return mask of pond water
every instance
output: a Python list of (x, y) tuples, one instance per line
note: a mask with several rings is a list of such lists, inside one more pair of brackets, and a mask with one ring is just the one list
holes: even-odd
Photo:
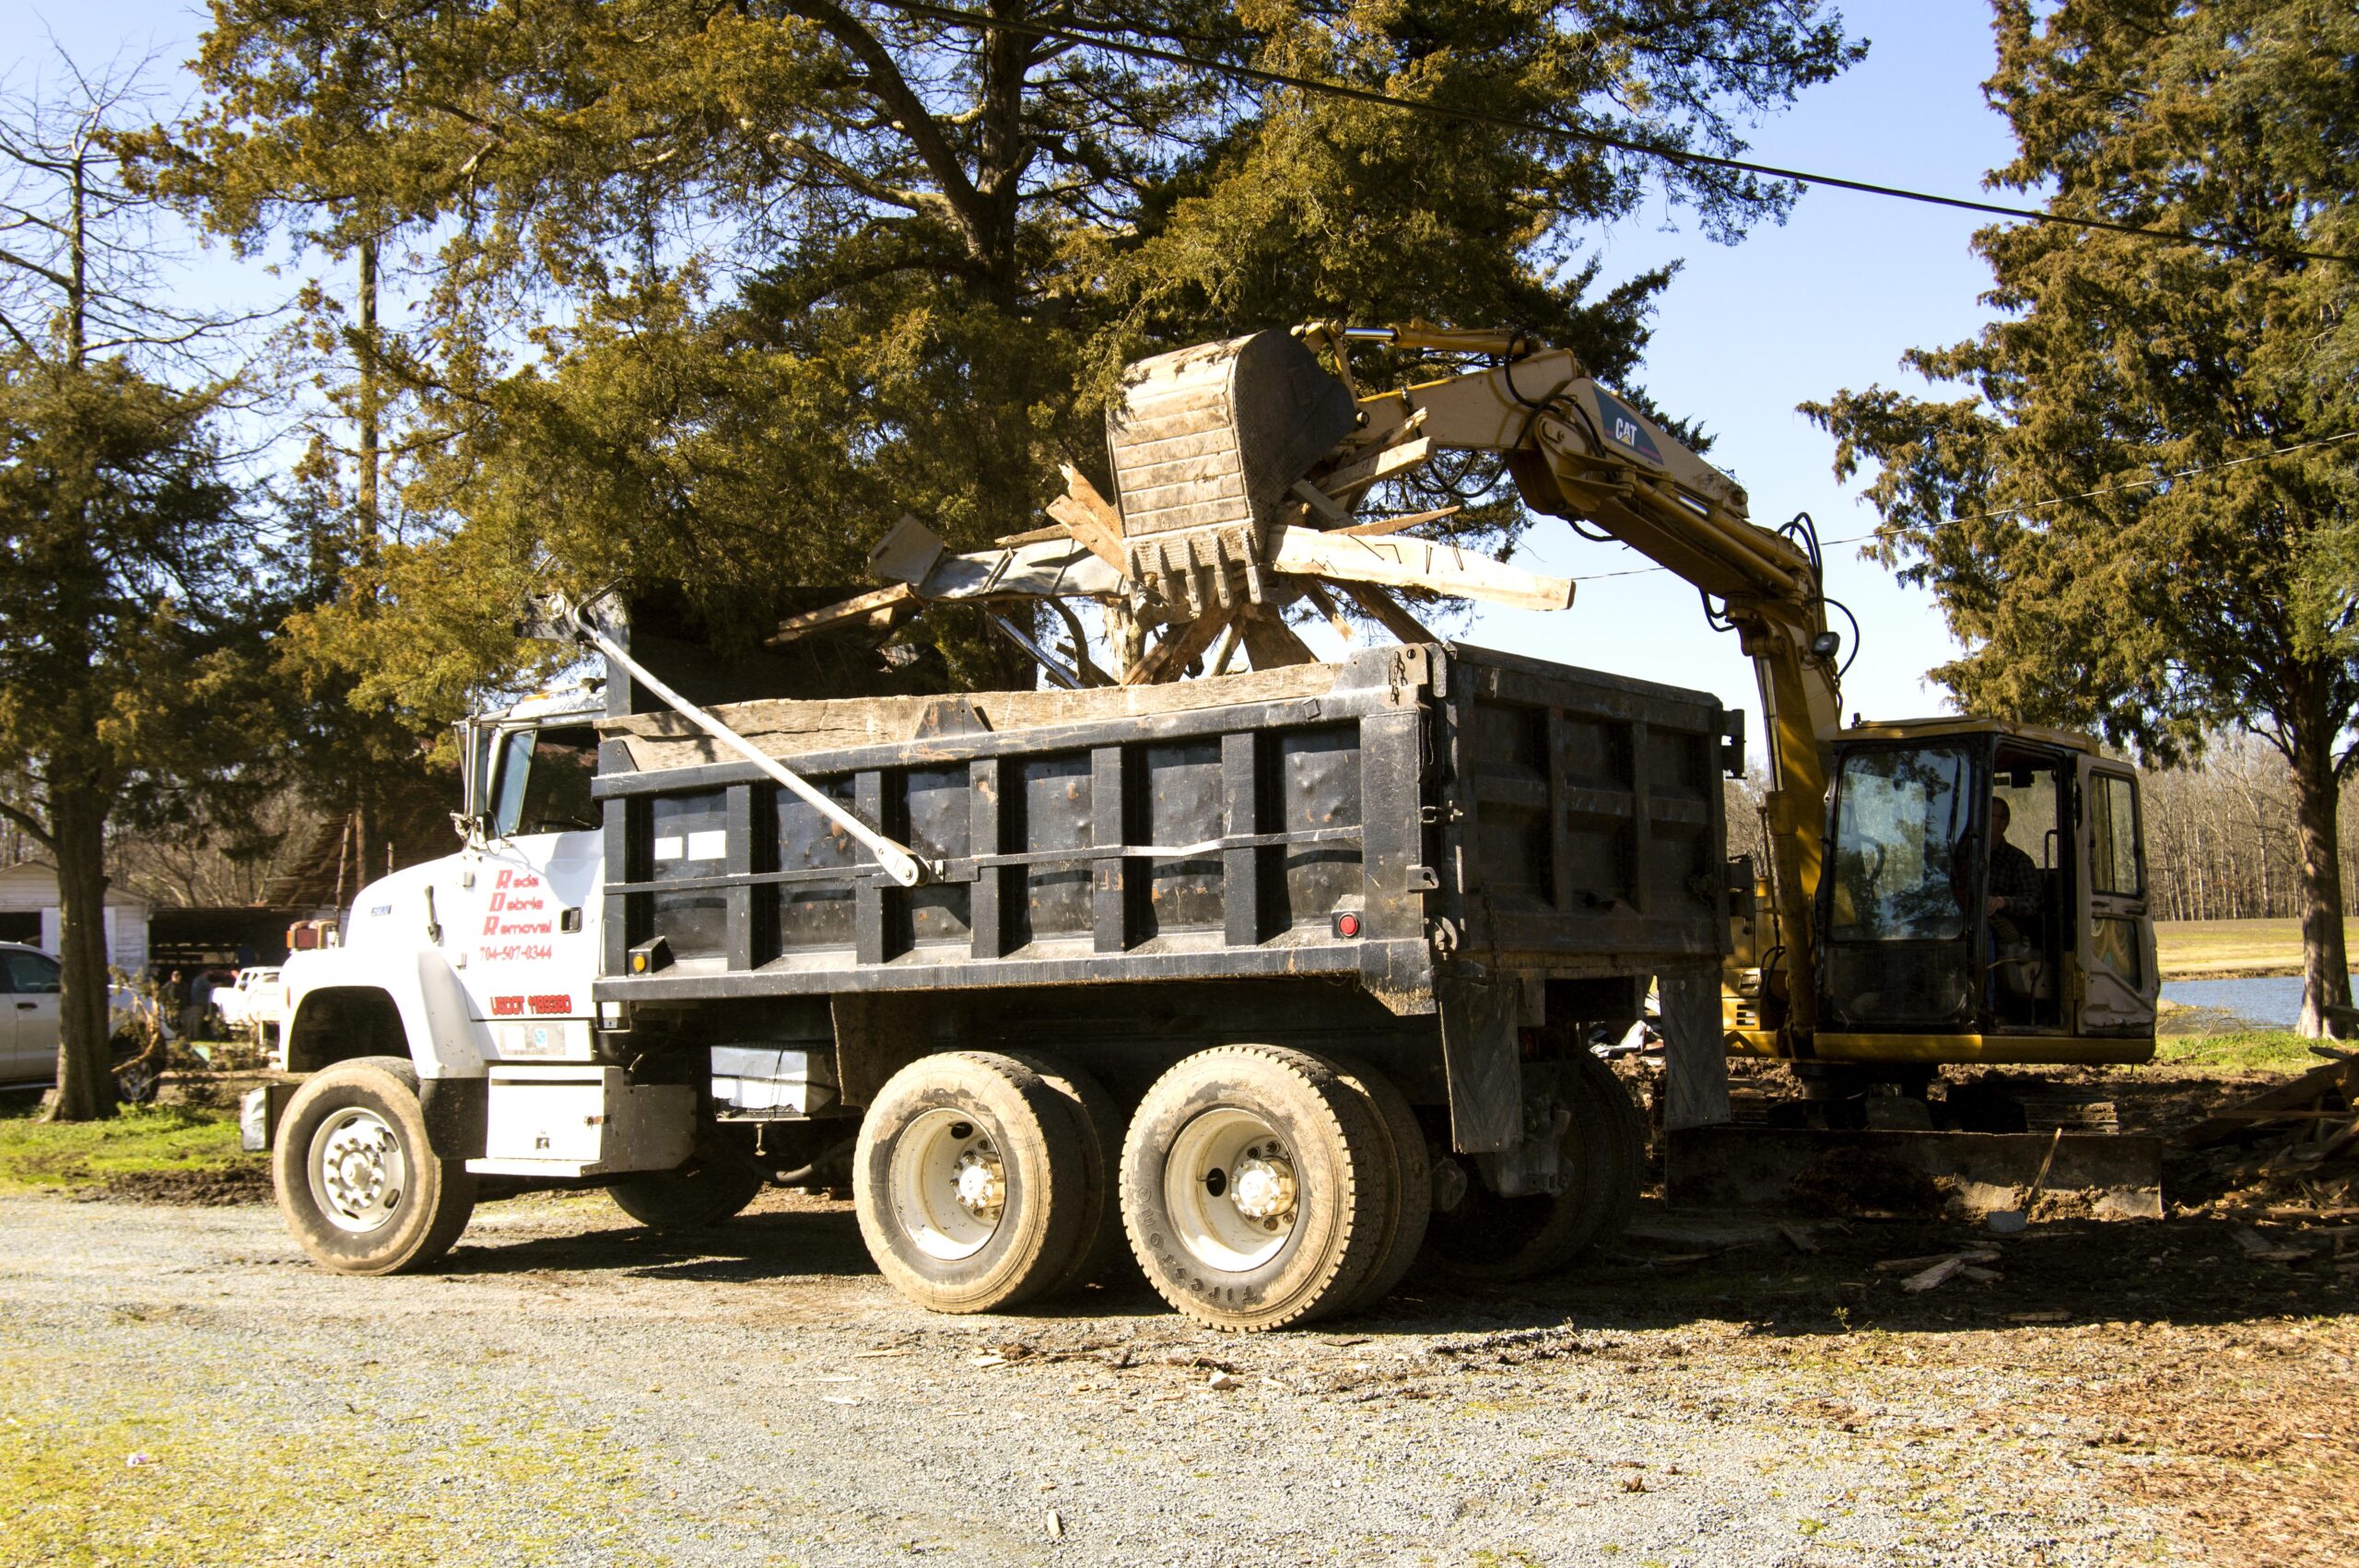
[(2220, 1012), (2263, 1028), (2291, 1029), (2299, 1017), (2303, 983), (2299, 977), (2270, 977), (2224, 979), (2165, 981), (2160, 992), (2165, 1000)]

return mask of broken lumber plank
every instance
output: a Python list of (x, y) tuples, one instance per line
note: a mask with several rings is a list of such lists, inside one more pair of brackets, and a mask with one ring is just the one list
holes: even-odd
[(1395, 532), (1427, 522), (1445, 519), (1457, 514), (1462, 509), (1456, 504), (1446, 507), (1407, 514), (1399, 514), (1352, 524), (1332, 532), (1353, 536), (1371, 536)]
[(1411, 588), (1520, 608), (1541, 610), (1568, 610), (1575, 597), (1571, 579), (1540, 575), (1451, 546), (1425, 541), (1346, 535), (1290, 527), (1281, 531), (1272, 565), (1276, 570), (1391, 587)]
[(1302, 579), (1305, 595), (1325, 618), (1338, 636), (1347, 643), (1356, 642), (1356, 629), (1341, 611), (1335, 601), (1323, 586), (1311, 579)]
[(1920, 1293), (1939, 1286), (1966, 1267), (1963, 1257), (1952, 1257), (1943, 1259), (1902, 1281), (1901, 1289), (1909, 1293)]
[(1348, 462), (1315, 480), (1317, 487), (1332, 497), (1338, 497), (1427, 462), (1434, 450), (1432, 439), (1422, 436), (1385, 446)]
[(1229, 624), (1230, 616), (1215, 611), (1181, 625), (1168, 627), (1162, 639), (1121, 677), (1121, 685), (1128, 686), (1160, 684), (1180, 678), (1189, 663), (1202, 654)]
[(1875, 1271), (1916, 1273), (1946, 1261), (1978, 1264), (1998, 1261), (2001, 1255), (1997, 1248), (1978, 1247), (1907, 1258), (1883, 1260), (1873, 1265)]
[(1332, 524), (1343, 524), (1350, 521), (1351, 514), (1346, 507), (1307, 480), (1297, 480), (1289, 487), (1289, 493), (1305, 504), (1312, 515), (1323, 518)]
[(916, 594), (908, 583), (895, 583), (889, 587), (867, 592), (829, 606), (781, 619), (775, 633), (765, 640), (765, 646), (777, 647), (811, 634), (854, 620), (871, 619), (881, 613), (897, 617), (899, 611), (914, 613), (920, 604)]
[(1255, 670), (1266, 670), (1316, 661), (1316, 655), (1283, 620), (1274, 608), (1258, 607), (1240, 617), (1242, 641)]
[(1124, 545), (1127, 531), (1122, 512), (1098, 492), (1087, 476), (1069, 462), (1059, 466), (1068, 492), (1060, 501), (1069, 500), (1073, 505), (1062, 509), (1052, 501), (1049, 511), (1094, 554), (1121, 573), (1127, 570)]
[(2315, 1255), (2315, 1247), (2286, 1246), (2262, 1235), (2249, 1226), (2238, 1225), (2231, 1231), (2232, 1237), (2246, 1256), (2257, 1261), (2284, 1262), (2288, 1263), (2305, 1260)]
[(1337, 585), (1367, 613), (1402, 644), (1430, 643), (1440, 640), (1383, 588), (1371, 584), (1339, 581)]
[(2183, 1136), (2182, 1142), (2189, 1147), (2198, 1147), (2255, 1129), (2258, 1125), (2275, 1119), (2292, 1119), (2290, 1113), (2312, 1109), (2329, 1093), (2347, 1094), (2350, 1078), (2359, 1075), (2353, 1064), (2330, 1061), (2243, 1101), (2197, 1124)]
[(1226, 674), (1241, 644), (1239, 623), (1232, 620), (1223, 631), (1207, 670), (1209, 675), (1218, 676)]
[(1097, 491), (1089, 479), (1071, 463), (1059, 465), (1067, 487), (1066, 495), (1051, 501), (1047, 510), (1075, 538), (1119, 572), (1127, 570), (1123, 544), (1127, 533), (1121, 512)]
[(1124, 532), (1121, 511), (1098, 491), (1086, 474), (1070, 463), (1060, 463), (1060, 473), (1066, 482), (1068, 495), (1091, 513), (1106, 528), (1119, 538)]
[(1119, 535), (1108, 533), (1100, 519), (1071, 496), (1060, 496), (1050, 501), (1046, 509), (1062, 525), (1051, 536), (1069, 536), (1118, 572), (1126, 569)]

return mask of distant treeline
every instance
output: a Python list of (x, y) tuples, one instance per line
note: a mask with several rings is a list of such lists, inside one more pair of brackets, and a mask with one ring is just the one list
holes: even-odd
[[(2141, 788), (2154, 918), (2175, 920), (2296, 918), (2301, 914), (2296, 819), (2290, 777), (2282, 756), (2256, 736), (2215, 740), (2199, 766), (2142, 771)], [(1766, 779), (1756, 772), (1727, 784), (1726, 802), (1730, 854), (1752, 854), (1757, 867), (1763, 863), (1758, 805)], [(2341, 843), (2345, 913), (2359, 914), (2359, 781), (2344, 786)]]
[[(2154, 919), (2174, 919), (2298, 918), (2301, 912), (2298, 871), (2299, 844), (2291, 778), (2283, 759), (2261, 740), (2244, 737), (2216, 743), (2201, 767), (2143, 773), (2142, 787)], [(2340, 846), (2346, 913), (2359, 912), (2359, 841), (2354, 841), (2354, 784), (2343, 785)]]

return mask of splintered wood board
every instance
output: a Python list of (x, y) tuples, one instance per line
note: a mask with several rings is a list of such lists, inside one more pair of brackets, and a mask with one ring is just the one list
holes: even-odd
[(1278, 571), (1376, 584), (1383, 587), (1417, 589), (1519, 608), (1553, 611), (1570, 608), (1575, 595), (1571, 579), (1533, 573), (1454, 546), (1413, 539), (1327, 533), (1299, 527), (1283, 530), (1272, 565)]

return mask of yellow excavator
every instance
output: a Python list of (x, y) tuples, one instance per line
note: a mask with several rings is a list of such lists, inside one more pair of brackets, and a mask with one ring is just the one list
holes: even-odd
[[(1529, 506), (1626, 544), (1698, 590), (1710, 625), (1735, 633), (1755, 669), (1765, 720), (1768, 787), (1761, 810), (1768, 864), (1733, 879), (1731, 952), (1724, 971), (1722, 1019), (1728, 1050), (1794, 1063), (1826, 1124), (1857, 1126), (1869, 1098), (1919, 1101), (1940, 1064), (2128, 1064), (2151, 1059), (2158, 986), (2134, 771), (2080, 733), (1964, 717), (1843, 724), (1839, 683), (1846, 648), (1829, 621), (1819, 543), (1806, 516), (1777, 529), (1753, 522), (1746, 491), (1593, 377), (1573, 354), (1508, 332), (1319, 324), (1177, 352), (1136, 365), (1108, 423), (1127, 576), (1183, 614), (1207, 614), (1270, 590), (1268, 571), (1303, 558), (1309, 530), (1365, 534), (1346, 515), (1374, 480), (1448, 452), (1498, 453)], [(1461, 372), (1395, 391), (1361, 392), (1349, 362), (1355, 343), (1474, 360)]]

